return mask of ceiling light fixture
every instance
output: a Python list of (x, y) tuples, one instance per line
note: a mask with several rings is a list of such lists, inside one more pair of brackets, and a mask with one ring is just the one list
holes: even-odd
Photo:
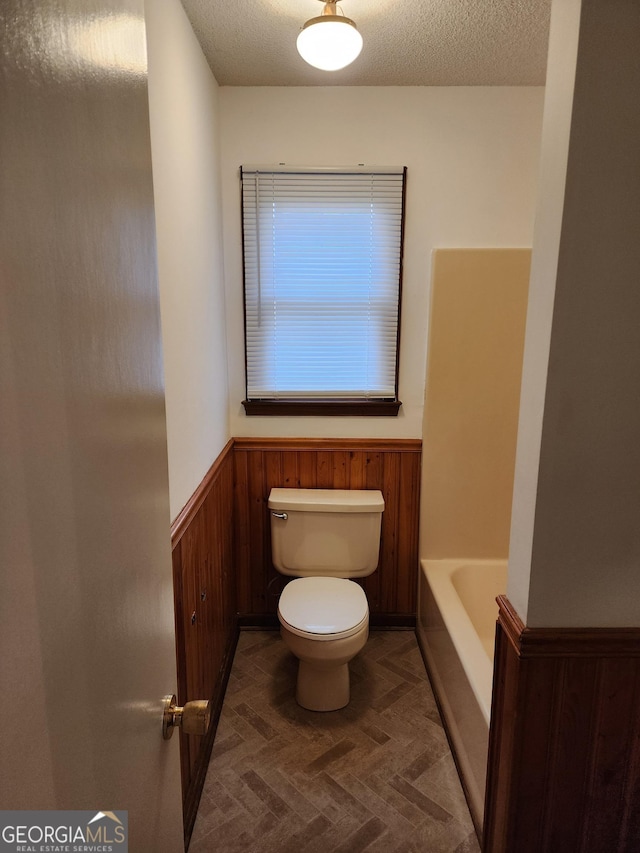
[(332, 71), (342, 69), (354, 61), (361, 52), (363, 40), (353, 21), (343, 15), (338, 15), (337, 0), (328, 0), (325, 4), (321, 15), (307, 21), (297, 39), (297, 49), (304, 60), (311, 65), (322, 70)]

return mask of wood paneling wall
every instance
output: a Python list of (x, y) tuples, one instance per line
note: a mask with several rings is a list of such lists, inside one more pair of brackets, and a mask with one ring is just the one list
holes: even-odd
[(357, 489), (381, 489), (385, 500), (378, 571), (361, 582), (368, 597), (372, 624), (415, 625), (417, 573), (421, 444), (420, 440), (304, 439), (252, 439), (236, 438), (234, 447), (235, 481), (234, 511), (235, 515), (237, 596), (239, 613), (244, 624), (275, 624), (278, 596), (286, 579), (277, 573), (271, 563), (270, 522), (267, 502), (271, 487)]
[(380, 489), (385, 497), (379, 568), (363, 585), (368, 595), (372, 624), (414, 625), (418, 558), (418, 527), (421, 441), (409, 440), (326, 440), (232, 439), (226, 446), (172, 527), (172, 534), (179, 704), (202, 697), (212, 700), (212, 722), (207, 736), (199, 738), (180, 735), (185, 837), (188, 844), (196, 814), (237, 639), (239, 618), (246, 624), (277, 624), (277, 598), (285, 580), (271, 565), (270, 524), (267, 502), (271, 487)]
[(212, 719), (208, 734), (203, 737), (186, 736), (180, 731), (181, 761), (185, 840), (188, 845), (196, 814), (237, 638), (237, 607), (235, 593), (233, 546), (233, 441), (230, 441), (207, 474), (198, 489), (172, 526), (172, 535), (179, 705), (194, 699), (210, 699), (212, 703)]
[(500, 596), (498, 620), (483, 852), (490, 853), (634, 853), (640, 850), (640, 629), (526, 629), (506, 598)]

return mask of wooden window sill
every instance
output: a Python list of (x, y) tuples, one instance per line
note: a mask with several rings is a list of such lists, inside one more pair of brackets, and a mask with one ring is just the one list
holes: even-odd
[(321, 399), (311, 400), (289, 399), (278, 399), (276, 400), (243, 400), (243, 406), (247, 416), (379, 416), (396, 417), (402, 403), (397, 400), (339, 400)]

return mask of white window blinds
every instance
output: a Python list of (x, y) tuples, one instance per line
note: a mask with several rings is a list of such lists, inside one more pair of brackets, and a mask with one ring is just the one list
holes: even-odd
[(242, 167), (245, 295), (245, 332), (248, 400), (303, 399), (397, 399), (397, 361), (404, 184), (404, 169), (346, 170)]

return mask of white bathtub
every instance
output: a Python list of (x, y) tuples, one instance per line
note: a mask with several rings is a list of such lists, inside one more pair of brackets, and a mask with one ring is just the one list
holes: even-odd
[(497, 596), (506, 592), (507, 560), (448, 560), (422, 560), (420, 573), (417, 634), (454, 753), (476, 829), (480, 836), (482, 829), (493, 672), (493, 647), (498, 609), (495, 600)]

